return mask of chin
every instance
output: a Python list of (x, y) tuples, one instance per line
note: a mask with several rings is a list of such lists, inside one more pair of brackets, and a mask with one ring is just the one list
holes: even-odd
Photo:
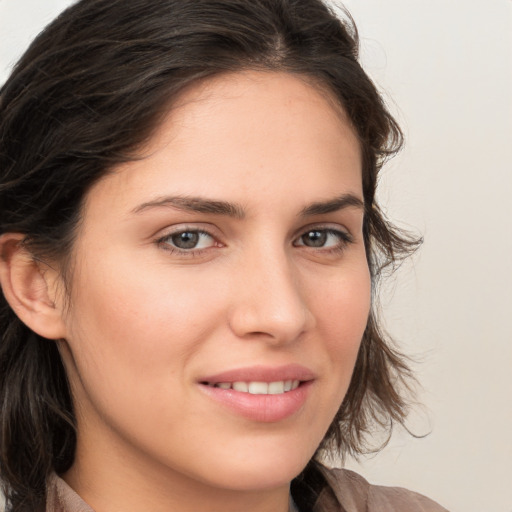
[(249, 467), (232, 472), (226, 473), (224, 478), (218, 480), (216, 486), (234, 491), (253, 492), (287, 487), (290, 483), (303, 469), (305, 465), (301, 465), (297, 467), (291, 467), (287, 464), (281, 467), (277, 467), (275, 463), (264, 467)]
[(215, 475), (216, 486), (235, 491), (260, 491), (288, 486), (295, 477), (300, 474), (310, 460), (310, 456), (303, 456), (298, 449), (291, 453), (279, 453), (263, 458), (261, 452), (256, 456), (249, 455), (244, 458), (226, 456), (223, 464), (218, 464), (214, 473), (209, 472), (208, 477)]

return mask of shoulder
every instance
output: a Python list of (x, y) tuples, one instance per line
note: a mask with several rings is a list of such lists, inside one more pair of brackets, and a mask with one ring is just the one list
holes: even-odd
[[(335, 512), (334, 502), (338, 502), (338, 511), (351, 512), (449, 512), (444, 508), (425, 496), (402, 488), (372, 485), (365, 479), (355, 472), (343, 469), (329, 469), (319, 465), (320, 470), (326, 481), (327, 487), (319, 496), (315, 512)], [(323, 507), (322, 502), (327, 506)]]
[(50, 475), (47, 483), (46, 512), (94, 512), (92, 508), (87, 505), (75, 492), (67, 483), (54, 473)]

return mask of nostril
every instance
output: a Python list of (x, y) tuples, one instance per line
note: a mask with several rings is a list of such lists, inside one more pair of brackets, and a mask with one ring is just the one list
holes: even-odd
[(266, 268), (266, 273), (253, 271), (250, 281), (239, 290), (233, 300), (229, 314), (228, 322), (231, 329), (239, 338), (248, 339), (252, 338), (275, 343), (288, 343), (297, 340), (305, 332), (311, 329), (314, 324), (312, 313), (303, 299), (295, 279), (284, 270), (280, 271)]

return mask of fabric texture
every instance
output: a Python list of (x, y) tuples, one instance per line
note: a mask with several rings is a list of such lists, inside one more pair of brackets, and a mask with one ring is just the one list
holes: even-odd
[[(293, 498), (290, 505), (290, 512), (449, 512), (433, 501), (421, 495), (402, 488), (371, 485), (362, 477), (356, 473), (343, 469), (329, 469), (313, 461), (300, 476), (293, 481), (291, 489)], [(48, 484), (46, 512), (94, 512), (65, 481), (54, 474), (50, 478)]]
[(401, 488), (372, 485), (357, 473), (348, 470), (340, 469), (329, 470), (325, 468), (320, 469), (327, 483), (321, 491), (311, 512), (449, 512), (445, 508), (423, 495)]
[(78, 494), (62, 479), (55, 474), (52, 474), (48, 482), (47, 491), (46, 512), (94, 512), (94, 510), (82, 500)]

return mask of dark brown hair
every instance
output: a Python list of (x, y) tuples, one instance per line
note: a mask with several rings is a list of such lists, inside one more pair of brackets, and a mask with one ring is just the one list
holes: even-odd
[[(375, 201), (377, 175), (384, 161), (401, 148), (401, 131), (386, 109), (376, 89), (358, 63), (358, 38), (356, 28), (346, 11), (340, 19), (320, 0), (82, 0), (65, 11), (34, 40), (0, 91), (0, 233), (24, 233), (24, 243), (36, 258), (65, 262), (71, 250), (84, 196), (92, 184), (117, 164), (131, 159), (152, 134), (179, 91), (196, 81), (221, 73), (252, 69), (284, 71), (308, 78), (328, 89), (339, 100), (358, 134), (363, 154), (363, 189), (365, 204), (364, 235), (374, 286), (383, 269), (415, 248), (415, 242), (395, 229), (383, 217)], [(74, 413), (67, 378), (54, 342), (37, 336), (16, 317), (2, 295), (0, 302), (1, 343), (0, 348), (0, 474), (11, 511), (43, 510), (47, 475), (66, 471), (73, 463), (75, 444)], [(367, 450), (374, 425), (388, 428), (405, 420), (406, 404), (401, 392), (409, 371), (402, 355), (395, 351), (381, 332), (371, 312), (348, 393), (319, 450), (336, 448), (340, 454), (358, 454)]]

